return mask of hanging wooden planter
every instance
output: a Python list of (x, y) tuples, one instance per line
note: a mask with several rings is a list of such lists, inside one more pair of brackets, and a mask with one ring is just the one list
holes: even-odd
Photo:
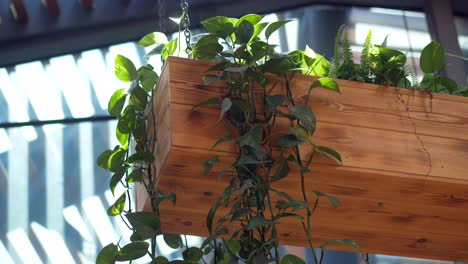
[[(422, 92), (348, 81), (338, 81), (342, 95), (323, 89), (314, 89), (309, 101), (318, 119), (317, 130), (312, 138), (317, 144), (328, 146), (338, 151), (344, 160), (341, 166), (328, 159), (318, 157), (310, 167), (311, 171), (307, 176), (306, 183), (310, 191), (316, 190), (340, 198), (341, 206), (334, 208), (325, 200), (321, 201), (313, 219), (313, 235), (316, 246), (330, 239), (352, 238), (361, 247), (363, 252), (447, 260), (468, 261), (468, 98), (436, 94), (432, 96)], [(154, 102), (157, 137), (155, 166), (158, 188), (166, 192), (176, 192), (178, 202), (174, 208), (171, 203), (164, 204), (161, 212), (164, 232), (207, 236), (205, 221), (207, 212), (226, 185), (228, 179), (217, 181), (215, 176), (223, 167), (215, 168), (209, 176), (202, 175), (204, 161), (216, 154), (223, 160), (235, 160), (234, 146), (223, 143), (210, 152), (215, 141), (227, 133), (222, 126), (215, 126), (220, 110), (215, 108), (201, 108), (193, 111), (192, 107), (211, 97), (222, 94), (223, 88), (222, 83), (206, 86), (202, 82), (201, 75), (213, 63), (170, 57), (160, 79)], [(286, 221), (279, 226), (280, 243), (287, 245), (308, 246), (298, 220)], [(296, 75), (291, 82), (297, 100), (303, 100), (308, 87), (316, 78), (308, 76)], [(275, 187), (300, 198), (299, 174), (293, 171), (288, 177)], [(143, 186), (137, 186), (137, 207), (141, 210), (152, 210)]]

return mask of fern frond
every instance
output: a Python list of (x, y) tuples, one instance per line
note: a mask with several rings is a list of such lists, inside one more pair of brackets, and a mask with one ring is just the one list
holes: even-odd
[(370, 57), (372, 36), (372, 30), (369, 30), (366, 37), (362, 51), (361, 58), (361, 65), (364, 69), (369, 68), (370, 61)]
[(338, 69), (340, 65), (341, 54), (340, 51), (341, 42), (342, 34), (344, 30), (346, 27), (346, 25), (341, 25), (337, 32), (336, 36), (335, 37), (334, 56), (334, 69)]
[(352, 53), (350, 41), (349, 41), (346, 28), (345, 28), (344, 32), (343, 43), (343, 64), (354, 64), (353, 59), (353, 55)]
[(372, 73), (371, 65), (372, 37), (372, 30), (369, 30), (366, 37), (362, 51), (361, 55), (360, 68), (360, 73), (362, 74), (361, 78), (366, 82), (368, 82), (371, 78), (371, 71)]

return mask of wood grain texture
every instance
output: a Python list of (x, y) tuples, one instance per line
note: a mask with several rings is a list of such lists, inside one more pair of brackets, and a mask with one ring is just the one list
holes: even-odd
[[(325, 200), (321, 201), (313, 222), (313, 235), (317, 246), (329, 239), (352, 238), (359, 244), (364, 252), (447, 260), (468, 261), (468, 130), (468, 98), (434, 94), (432, 99), (426, 93), (340, 80), (341, 95), (321, 89), (314, 89), (309, 103), (318, 117), (317, 130), (312, 139), (315, 143), (335, 148), (343, 157), (343, 165), (339, 166), (324, 157), (315, 158), (306, 179), (307, 189), (320, 191), (338, 197), (342, 203), (339, 208), (332, 208)], [(207, 176), (202, 176), (203, 161), (216, 154), (223, 160), (232, 162), (235, 158), (235, 145), (223, 144), (209, 151), (218, 138), (227, 133), (222, 126), (215, 126), (220, 110), (215, 108), (202, 108), (192, 112), (193, 106), (210, 97), (221, 95), (224, 89), (221, 82), (206, 87), (201, 80), (201, 75), (212, 63), (170, 57), (160, 80), (154, 103), (157, 124), (154, 130), (151, 119), (149, 127), (150, 134), (157, 132), (156, 157), (154, 168), (158, 175), (158, 187), (165, 192), (176, 192), (178, 204), (174, 207), (168, 204), (162, 208), (163, 226), (165, 232), (207, 235), (205, 224), (206, 214), (229, 179), (216, 181), (216, 175), (223, 167), (217, 167)], [(280, 239), (283, 244), (301, 246), (307, 246), (303, 232), (294, 220), (285, 220), (280, 229)], [(296, 100), (303, 101), (308, 87), (316, 78), (297, 74), (291, 81)], [(293, 172), (276, 187), (299, 198), (299, 173)], [(137, 208), (151, 210), (145, 191), (137, 185)], [(288, 129), (288, 123), (277, 122), (277, 129)], [(302, 146), (301, 150), (305, 155), (312, 150)], [(279, 92), (282, 87), (280, 82), (274, 90)], [(282, 201), (276, 196), (275, 202)]]

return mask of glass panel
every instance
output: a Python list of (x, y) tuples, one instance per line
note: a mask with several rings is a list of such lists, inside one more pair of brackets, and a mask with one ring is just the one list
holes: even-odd
[(463, 55), (465, 58), (465, 70), (467, 77), (467, 84), (468, 82), (468, 31), (468, 17), (456, 17), (455, 20), (456, 30), (457, 28), (458, 39)]

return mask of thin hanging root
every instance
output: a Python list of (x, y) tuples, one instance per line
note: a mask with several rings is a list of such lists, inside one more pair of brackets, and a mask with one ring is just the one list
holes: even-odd
[[(427, 158), (429, 167), (426, 173), (425, 177), (424, 186), (426, 185), (428, 176), (429, 176), (432, 170), (432, 160), (430, 154), (426, 148), (424, 143), (423, 141), (418, 134), (417, 131), (416, 123), (415, 122), (412, 118), (410, 114), (409, 103), (409, 99), (406, 103), (400, 94), (398, 89), (396, 89), (398, 100), (404, 105), (407, 115), (408, 119), (411, 121), (413, 128), (413, 133), (420, 143), (421, 147)], [(432, 98), (432, 93), (430, 99), (431, 101), (431, 105), (432, 106)], [(431, 107), (431, 112), (433, 108)]]

